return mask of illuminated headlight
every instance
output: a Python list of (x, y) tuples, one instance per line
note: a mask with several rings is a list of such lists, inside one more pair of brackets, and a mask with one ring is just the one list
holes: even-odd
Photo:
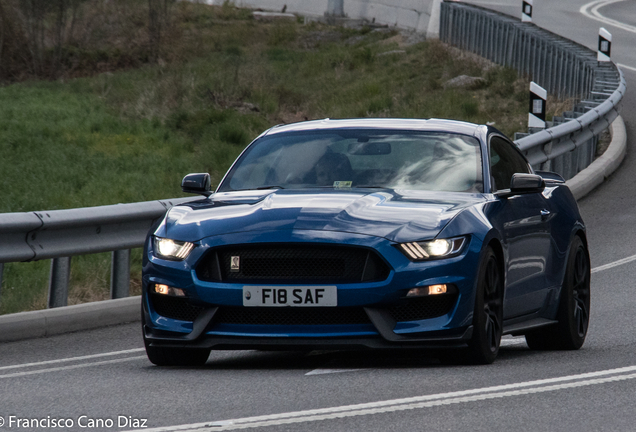
[(180, 261), (186, 258), (190, 253), (194, 247), (194, 243), (177, 241), (171, 239), (156, 237), (154, 237), (154, 251), (156, 256), (164, 259)]
[(466, 237), (456, 237), (458, 238), (444, 239), (437, 239), (429, 241), (404, 243), (400, 244), (399, 247), (404, 254), (412, 260), (416, 261), (433, 259), (446, 258), (458, 255), (461, 251), (466, 241)]

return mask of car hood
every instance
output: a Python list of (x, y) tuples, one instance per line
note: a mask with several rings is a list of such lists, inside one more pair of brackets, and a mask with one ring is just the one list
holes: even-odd
[(485, 200), (482, 194), (394, 190), (384, 189), (380, 191), (362, 190), (289, 190), (245, 191), (213, 194), (209, 199), (187, 203), (172, 208), (168, 213), (163, 225), (156, 234), (183, 241), (196, 241), (206, 237), (239, 232), (283, 230), (317, 230), (343, 232), (383, 237), (398, 242), (434, 238), (449, 221), (462, 210)]

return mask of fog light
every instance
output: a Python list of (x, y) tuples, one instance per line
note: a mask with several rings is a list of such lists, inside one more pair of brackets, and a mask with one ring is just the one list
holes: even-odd
[(181, 289), (168, 286), (169, 285), (161, 284), (155, 284), (154, 287), (154, 292), (159, 294), (172, 296), (183, 297), (185, 296), (185, 292)]
[(443, 294), (447, 293), (448, 289), (447, 284), (436, 284), (438, 285), (433, 285), (425, 287), (417, 288), (413, 288), (408, 291), (406, 297), (417, 297), (422, 296)]
[(439, 284), (437, 285), (432, 285), (428, 287), (428, 295), (444, 294), (447, 292), (447, 288), (446, 284)]

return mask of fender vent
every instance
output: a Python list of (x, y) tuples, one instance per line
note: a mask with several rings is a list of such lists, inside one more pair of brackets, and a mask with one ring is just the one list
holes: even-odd
[(203, 309), (205, 308), (191, 304), (187, 299), (163, 295), (153, 294), (149, 296), (151, 304), (156, 313), (167, 318), (175, 319), (185, 321), (194, 321)]

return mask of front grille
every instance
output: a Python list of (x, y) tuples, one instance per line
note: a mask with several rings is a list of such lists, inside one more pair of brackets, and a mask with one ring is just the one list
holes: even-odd
[(154, 294), (150, 296), (150, 300), (154, 309), (158, 314), (167, 318), (175, 319), (185, 321), (194, 321), (203, 309), (205, 308), (191, 304), (187, 299), (183, 298)]
[(214, 323), (237, 324), (274, 325), (336, 325), (359, 324), (367, 324), (371, 322), (362, 307), (342, 307), (324, 308), (302, 307), (298, 308), (286, 307), (219, 307), (214, 317)]
[(440, 295), (436, 296), (428, 296), (407, 300), (405, 303), (391, 307), (389, 312), (396, 322), (409, 321), (414, 321), (438, 317), (449, 313), (454, 306), (457, 300), (457, 295)]
[[(388, 277), (390, 270), (387, 264), (373, 251), (361, 248), (325, 245), (293, 245), (277, 246), (268, 245), (264, 246), (239, 246), (228, 248), (221, 248), (209, 251), (196, 268), (197, 275), (201, 280), (243, 283), (337, 283), (352, 283), (382, 281)], [(238, 268), (232, 268), (232, 257), (238, 257)]]

